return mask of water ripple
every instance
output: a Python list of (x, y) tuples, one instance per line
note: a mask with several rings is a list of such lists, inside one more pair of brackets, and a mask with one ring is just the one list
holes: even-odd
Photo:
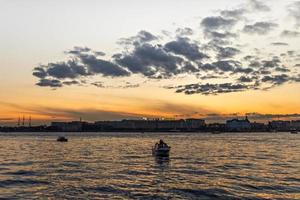
[[(300, 137), (286, 133), (278, 134), (256, 134), (252, 133), (212, 135), (208, 134), (188, 133), (184, 135), (164, 133), (145, 134), (131, 133), (63, 133), (69, 138), (69, 142), (62, 144), (55, 141), (56, 137), (62, 133), (27, 133), (29, 134), (0, 135), (0, 199), (231, 199), (251, 199), (263, 200), (267, 199), (288, 200), (300, 199)], [(165, 139), (172, 147), (170, 158), (154, 158), (151, 154), (151, 147), (160, 138)]]

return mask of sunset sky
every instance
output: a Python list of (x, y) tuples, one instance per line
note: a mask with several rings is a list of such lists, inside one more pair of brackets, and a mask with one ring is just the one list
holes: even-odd
[(221, 121), (229, 118), (249, 115), (251, 120), (264, 121), (275, 119), (300, 119), (300, 1), (288, 0), (164, 0), (80, 0), (76, 1), (66, 0), (25, 0), (0, 0), (0, 111), (0, 125), (16, 124), (18, 117), (32, 117), (34, 124), (39, 124), (62, 120), (77, 120), (81, 117), (86, 121), (105, 120), (117, 120), (125, 118), (157, 117), (172, 118), (204, 118), (210, 121)]

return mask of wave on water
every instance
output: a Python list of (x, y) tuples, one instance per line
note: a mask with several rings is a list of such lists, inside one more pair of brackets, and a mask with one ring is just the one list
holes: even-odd
[[(300, 161), (300, 136), (287, 134), (256, 134), (247, 133), (239, 134), (223, 134), (215, 137), (208, 134), (189, 133), (183, 136), (176, 134), (162, 133), (148, 134), (143, 137), (139, 134), (131, 133), (124, 135), (120, 133), (106, 135), (69, 133), (68, 137), (69, 141), (63, 144), (56, 142), (56, 135), (46, 135), (30, 133), (26, 135), (0, 135), (0, 144), (2, 148), (0, 154), (0, 199), (231, 199), (281, 199), (296, 200), (300, 199), (300, 175), (299, 171)], [(154, 158), (151, 153), (151, 148), (161, 137), (172, 147), (170, 157), (164, 158)]]

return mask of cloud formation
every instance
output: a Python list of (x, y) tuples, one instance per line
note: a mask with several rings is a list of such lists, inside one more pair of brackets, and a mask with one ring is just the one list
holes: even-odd
[(209, 58), (209, 56), (201, 52), (200, 53), (200, 48), (198, 44), (197, 43), (189, 42), (191, 41), (187, 38), (179, 38), (175, 41), (172, 41), (165, 44), (164, 46), (166, 50), (175, 54), (184, 56), (185, 57), (190, 60), (197, 61), (197, 60), (201, 60), (205, 58)]
[(209, 95), (214, 94), (227, 93), (238, 92), (246, 90), (251, 88), (253, 86), (242, 84), (225, 83), (219, 84), (213, 84), (205, 83), (207, 84), (202, 84), (198, 83), (200, 84), (193, 84), (183, 85), (175, 87), (176, 89), (176, 93), (184, 93), (188, 95), (197, 94)]
[(212, 17), (207, 17), (202, 20), (201, 22), (201, 26), (206, 30), (215, 30), (224, 29), (228, 29), (235, 25), (237, 22), (237, 20), (233, 19), (224, 18), (220, 16), (210, 16)]
[[(206, 16), (201, 19), (197, 28), (183, 27), (176, 28), (174, 33), (156, 34), (143, 30), (139, 31), (135, 36), (119, 39), (118, 44), (122, 46), (122, 51), (114, 53), (110, 56), (101, 51), (96, 51), (88, 47), (76, 47), (65, 52), (67, 60), (59, 62), (52, 62), (34, 67), (33, 74), (38, 80), (36, 85), (43, 87), (58, 88), (74, 85), (90, 85), (100, 88), (133, 88), (138, 87), (142, 84), (131, 83), (130, 78), (135, 75), (149, 81), (166, 79), (174, 81), (173, 86), (163, 88), (172, 89), (178, 93), (212, 95), (253, 90), (266, 90), (290, 82), (299, 82), (299, 66), (300, 55), (297, 50), (287, 49), (290, 45), (286, 40), (290, 38), (297, 38), (300, 34), (297, 30), (287, 29), (281, 30), (277, 21), (252, 20), (247, 17), (252, 14), (271, 11), (271, 8), (261, 1), (255, 0), (248, 0), (246, 3), (236, 8), (218, 11), (214, 16)], [(282, 53), (268, 52), (264, 49), (257, 49), (256, 45), (246, 44), (240, 38), (246, 37), (261, 38), (262, 43), (272, 32), (275, 39), (266, 43), (266, 48), (278, 48)], [(129, 81), (114, 86), (105, 83), (105, 78), (128, 78)], [(181, 76), (190, 77), (199, 80), (195, 83), (177, 83), (175, 79)], [(297, 20), (298, 1), (288, 7), (289, 15)], [(275, 37), (275, 29), (279, 29), (281, 33)], [(92, 78), (100, 79), (91, 81)], [(289, 64), (292, 58), (294, 62)]]
[(243, 30), (245, 33), (252, 34), (257, 34), (261, 35), (263, 34), (267, 34), (279, 25), (276, 24), (271, 22), (256, 22), (256, 23), (249, 25), (244, 26)]
[(167, 52), (162, 46), (154, 45), (147, 43), (135, 47), (133, 51), (128, 53), (116, 55), (114, 56), (117, 63), (125, 68), (131, 72), (137, 74), (141, 74), (149, 78), (165, 78), (170, 77), (179, 73), (180, 66), (184, 63), (184, 59), (180, 57)]

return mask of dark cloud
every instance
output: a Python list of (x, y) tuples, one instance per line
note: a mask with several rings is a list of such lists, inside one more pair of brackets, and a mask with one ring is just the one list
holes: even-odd
[(198, 44), (194, 43), (192, 43), (189, 39), (185, 38), (179, 38), (175, 41), (172, 41), (165, 44), (165, 49), (169, 52), (171, 52), (175, 54), (184, 56), (188, 59), (193, 60), (201, 60), (205, 58), (209, 58), (207, 55), (201, 52), (199, 47)]
[(232, 58), (241, 52), (240, 50), (232, 47), (217, 47), (217, 58), (220, 60), (231, 58)]
[(233, 71), (237, 68), (241, 67), (241, 63), (237, 61), (231, 60), (223, 60), (215, 62), (212, 64), (217, 67), (219, 70), (227, 72), (225, 71)]
[(184, 62), (183, 58), (176, 56), (172, 55), (172, 54), (165, 51), (163, 47), (159, 45), (143, 44), (136, 47), (133, 51), (128, 54), (120, 55), (115, 58), (116, 62), (121, 65), (127, 68), (130, 72), (135, 73), (141, 74), (149, 78), (163, 78), (170, 77), (179, 73), (180, 71), (180, 65)]
[(201, 64), (201, 69), (205, 71), (209, 71), (222, 72), (220, 73), (227, 72), (234, 72), (236, 68), (240, 67), (241, 62), (240, 64), (239, 62), (232, 60), (221, 60), (216, 62), (210, 63), (206, 63), (202, 65)]
[(61, 87), (64, 85), (79, 85), (80, 81), (79, 80), (84, 77), (96, 75), (100, 75), (106, 77), (116, 77), (127, 76), (130, 74), (127, 70), (116, 64), (110, 61), (104, 60), (97, 57), (98, 53), (92, 52), (89, 48), (85, 48), (75, 47), (74, 49), (67, 52), (66, 53), (71, 56), (70, 60), (65, 62), (49, 63), (46, 65), (42, 65), (35, 67), (32, 74), (40, 79), (37, 85), (42, 86), (57, 87)]
[(44, 66), (39, 66), (41, 67), (35, 67), (33, 70), (33, 75), (39, 78), (45, 78), (47, 76), (47, 72), (46, 71), (43, 67)]
[[(224, 73), (230, 73), (230, 75), (241, 74), (249, 74), (253, 72), (254, 70), (251, 68), (246, 67), (242, 67), (242, 63), (232, 60), (220, 60), (220, 61), (209, 63), (202, 64), (200, 68), (204, 71), (214, 71), (214, 72), (219, 74), (220, 75), (224, 75)], [(222, 76), (223, 78), (225, 77), (223, 76)]]
[(195, 73), (199, 72), (199, 67), (196, 65), (195, 65), (188, 61), (185, 61), (180, 71), (182, 72), (180, 73), (187, 73), (191, 72), (197, 74)]
[(280, 72), (290, 72), (290, 70), (288, 68), (284, 67), (277, 67), (276, 66), (275, 71)]
[(99, 88), (105, 88), (104, 84), (105, 83), (99, 81), (91, 83), (91, 85), (95, 86)]
[(97, 56), (105, 56), (106, 54), (104, 52), (98, 51), (94, 51), (94, 54)]
[(251, 25), (245, 25), (243, 29), (243, 33), (244, 32), (248, 34), (258, 34), (260, 35), (269, 33), (271, 31), (278, 26), (276, 23), (268, 22), (257, 22)]
[(69, 60), (71, 61), (56, 63), (50, 63), (46, 66), (43, 66), (44, 69), (47, 73), (47, 75), (58, 79), (73, 78), (71, 79), (76, 78), (82, 75), (87, 75), (89, 74), (86, 70), (84, 66), (81, 65), (77, 62), (73, 60)]
[[(55, 88), (72, 85), (85, 85), (90, 84), (100, 88), (130, 88), (139, 87), (140, 84), (119, 81), (115, 84), (107, 85), (105, 80), (83, 82), (94, 76), (101, 78), (108, 78), (129, 77), (135, 74), (146, 79), (161, 79), (180, 78), (188, 74), (202, 81), (217, 78), (228, 83), (199, 83), (168, 87), (178, 93), (207, 95), (214, 94), (236, 92), (269, 88), (289, 82), (297, 82), (300, 78), (296, 75), (291, 75), (290, 68), (282, 65), (287, 62), (287, 56), (296, 58), (296, 51), (287, 51), (283, 63), (275, 53), (267, 54), (256, 49), (252, 55), (250, 50), (247, 56), (241, 55), (245, 50), (248, 44), (237, 44), (240, 32), (235, 32), (234, 25), (244, 25), (243, 32), (250, 34), (265, 35), (278, 26), (275, 22), (258, 22), (246, 25), (248, 14), (257, 11), (270, 11), (269, 7), (260, 1), (254, 0), (249, 0), (248, 4), (244, 4), (240, 8), (220, 11), (218, 16), (211, 16), (203, 18), (201, 22), (203, 41), (199, 42), (194, 39), (194, 30), (188, 27), (176, 29), (175, 34), (169, 34), (165, 37), (142, 30), (132, 37), (123, 38), (118, 42), (123, 45), (122, 51), (108, 57), (102, 51), (95, 51), (87, 47), (76, 47), (65, 52), (68, 59), (63, 62), (53, 62), (35, 67), (32, 74), (39, 79), (36, 85)], [(281, 35), (285, 37), (298, 36), (299, 32), (284, 30)], [(287, 46), (288, 44), (279, 40), (270, 44), (276, 46)]]
[(211, 31), (207, 31), (206, 33), (206, 37), (214, 39), (222, 39), (237, 38), (238, 36), (237, 34), (225, 31), (226, 32)]
[(271, 45), (278, 46), (288, 46), (289, 44), (288, 43), (280, 42), (273, 42), (275, 43), (271, 43)]
[(253, 72), (254, 70), (251, 68), (245, 68), (239, 67), (234, 70), (234, 74), (237, 73), (249, 74)]
[(184, 93), (188, 95), (197, 94), (210, 95), (214, 95), (222, 93), (228, 93), (244, 91), (249, 89), (253, 86), (249, 86), (244, 84), (222, 83), (224, 84), (212, 84), (206, 83), (208, 84), (192, 84), (184, 85), (176, 87), (176, 93)]
[(73, 81), (65, 81), (61, 83), (64, 85), (69, 85), (67, 86), (74, 85), (80, 85), (81, 83), (80, 82), (76, 80), (71, 80)]
[(244, 76), (240, 76), (242, 77), (238, 78), (238, 81), (242, 83), (248, 83), (253, 81), (254, 80), (250, 77)]
[(261, 63), (258, 61), (251, 61), (249, 64), (250, 67), (258, 68), (261, 67)]
[(210, 95), (215, 95), (219, 94), (226, 93), (240, 92), (250, 90), (267, 90), (274, 87), (290, 82), (300, 82), (300, 75), (296, 76), (290, 76), (286, 74), (274, 75), (267, 75), (261, 76), (261, 74), (258, 76), (242, 76), (237, 79), (237, 83), (231, 82), (233, 83), (223, 83), (219, 84), (215, 83), (216, 84), (209, 83), (201, 84), (201, 83), (182, 85), (169, 87), (166, 89), (176, 89), (176, 93), (183, 93), (189, 95), (195, 94)]
[(280, 74), (282, 75), (266, 76), (264, 76), (261, 81), (263, 82), (267, 82), (271, 83), (275, 86), (276, 85), (281, 85), (291, 80), (291, 79), (288, 75), (284, 74)]
[(89, 74), (91, 74), (95, 75), (99, 74), (103, 76), (115, 77), (128, 76), (131, 74), (126, 70), (120, 66), (110, 61), (107, 61), (102, 59), (98, 59), (96, 56), (92, 55), (80, 55), (79, 57), (82, 63), (86, 66), (87, 66)]
[(284, 37), (289, 37), (290, 38), (295, 37), (299, 37), (300, 36), (300, 32), (296, 31), (294, 31), (284, 30), (283, 32), (282, 30), (281, 36)]
[(227, 19), (220, 16), (214, 16), (210, 17), (207, 17), (202, 20), (201, 25), (205, 30), (210, 30), (227, 29), (232, 27), (238, 22), (234, 19)]
[(63, 86), (60, 80), (54, 79), (40, 79), (36, 85), (43, 87), (50, 87), (54, 88), (61, 87)]
[(263, 69), (260, 69), (259, 74), (263, 75), (267, 75), (271, 74), (271, 71)]
[(266, 60), (262, 61), (263, 66), (265, 69), (268, 68), (272, 68), (279, 67), (281, 63), (281, 60), (277, 57), (273, 57), (272, 60)]

